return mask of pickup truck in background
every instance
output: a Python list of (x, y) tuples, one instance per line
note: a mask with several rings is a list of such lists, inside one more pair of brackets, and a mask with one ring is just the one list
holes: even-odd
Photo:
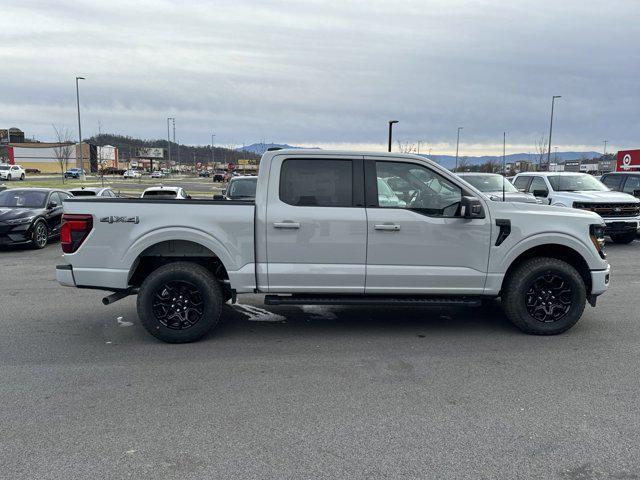
[(527, 172), (517, 174), (513, 181), (515, 187), (522, 191), (532, 194), (544, 201), (548, 205), (573, 208), (595, 212), (603, 218), (606, 225), (605, 232), (614, 243), (628, 244), (635, 240), (640, 223), (640, 200), (628, 194), (611, 190), (596, 178), (586, 173), (570, 172)]
[(189, 342), (201, 338), (219, 321), (223, 303), (245, 293), (264, 293), (266, 305), (345, 304), (415, 306), (477, 306), (485, 299), (501, 298), (506, 316), (524, 332), (535, 334), (558, 334), (572, 327), (581, 317), (587, 300), (595, 306), (596, 297), (608, 289), (610, 270), (603, 248), (604, 221), (593, 212), (539, 205), (491, 201), (459, 177), (433, 162), (415, 155), (301, 150), (267, 151), (261, 159), (254, 202), (224, 200), (104, 199), (80, 198), (65, 201), (61, 242), (65, 264), (57, 266), (57, 279), (62, 285), (113, 291), (102, 301), (106, 304), (136, 293), (138, 315), (148, 332), (166, 342)]

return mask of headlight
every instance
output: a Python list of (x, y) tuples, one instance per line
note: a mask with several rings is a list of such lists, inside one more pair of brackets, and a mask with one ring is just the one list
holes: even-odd
[(29, 223), (33, 220), (34, 216), (30, 216), (32, 217), (27, 217), (14, 219), (6, 220), (5, 222), (10, 225), (23, 224)]
[(604, 239), (605, 231), (605, 225), (601, 224), (592, 224), (589, 231), (591, 240), (599, 254), (601, 258), (606, 259), (605, 244), (605, 237)]

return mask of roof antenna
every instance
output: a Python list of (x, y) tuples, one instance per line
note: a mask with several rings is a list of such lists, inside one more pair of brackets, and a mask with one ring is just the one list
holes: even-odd
[(505, 202), (505, 193), (506, 171), (506, 162), (505, 164), (506, 158), (506, 132), (503, 132), (503, 162), (502, 171), (503, 175), (502, 190), (502, 201)]

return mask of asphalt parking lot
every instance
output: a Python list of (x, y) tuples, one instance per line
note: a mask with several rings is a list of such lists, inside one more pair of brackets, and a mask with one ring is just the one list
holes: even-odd
[(241, 298), (241, 305), (226, 307), (226, 320), (202, 342), (169, 346), (148, 335), (138, 323), (133, 296), (107, 307), (101, 305), (101, 292), (59, 287), (54, 278), (54, 265), (59, 262), (60, 248), (57, 242), (40, 251), (17, 248), (0, 249), (0, 357), (1, 401), (0, 470), (6, 479), (145, 478), (195, 479), (208, 478), (477, 478), (640, 479), (640, 310), (636, 306), (640, 284), (640, 239), (631, 245), (607, 245), (612, 271), (612, 287), (570, 332), (554, 337), (525, 336), (509, 324), (495, 303), (479, 308), (438, 308), (400, 309), (341, 307), (263, 307), (258, 296)]

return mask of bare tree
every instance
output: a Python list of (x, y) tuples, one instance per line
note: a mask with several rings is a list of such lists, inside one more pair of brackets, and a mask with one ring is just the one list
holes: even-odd
[(407, 142), (402, 143), (402, 142), (398, 140), (397, 142), (399, 151), (402, 153), (410, 154), (413, 153), (417, 153), (418, 149), (417, 144), (414, 144)]
[(62, 180), (64, 184), (65, 178), (64, 174), (68, 167), (69, 159), (71, 158), (73, 150), (73, 143), (71, 140), (71, 134), (67, 128), (58, 128), (54, 125), (52, 125), (57, 139), (57, 146), (54, 147), (54, 153), (61, 170)]
[(457, 172), (462, 172), (467, 171), (469, 167), (469, 163), (468, 158), (467, 156), (463, 156), (458, 158), (457, 167), (458, 168), (454, 170)]
[(480, 165), (479, 171), (489, 173), (498, 173), (501, 167), (501, 162), (499, 162), (497, 158), (493, 157), (489, 157), (486, 162)]
[(537, 165), (541, 165), (545, 163), (548, 149), (548, 144), (547, 146), (548, 140), (543, 136), (535, 143), (535, 150), (537, 158)]

